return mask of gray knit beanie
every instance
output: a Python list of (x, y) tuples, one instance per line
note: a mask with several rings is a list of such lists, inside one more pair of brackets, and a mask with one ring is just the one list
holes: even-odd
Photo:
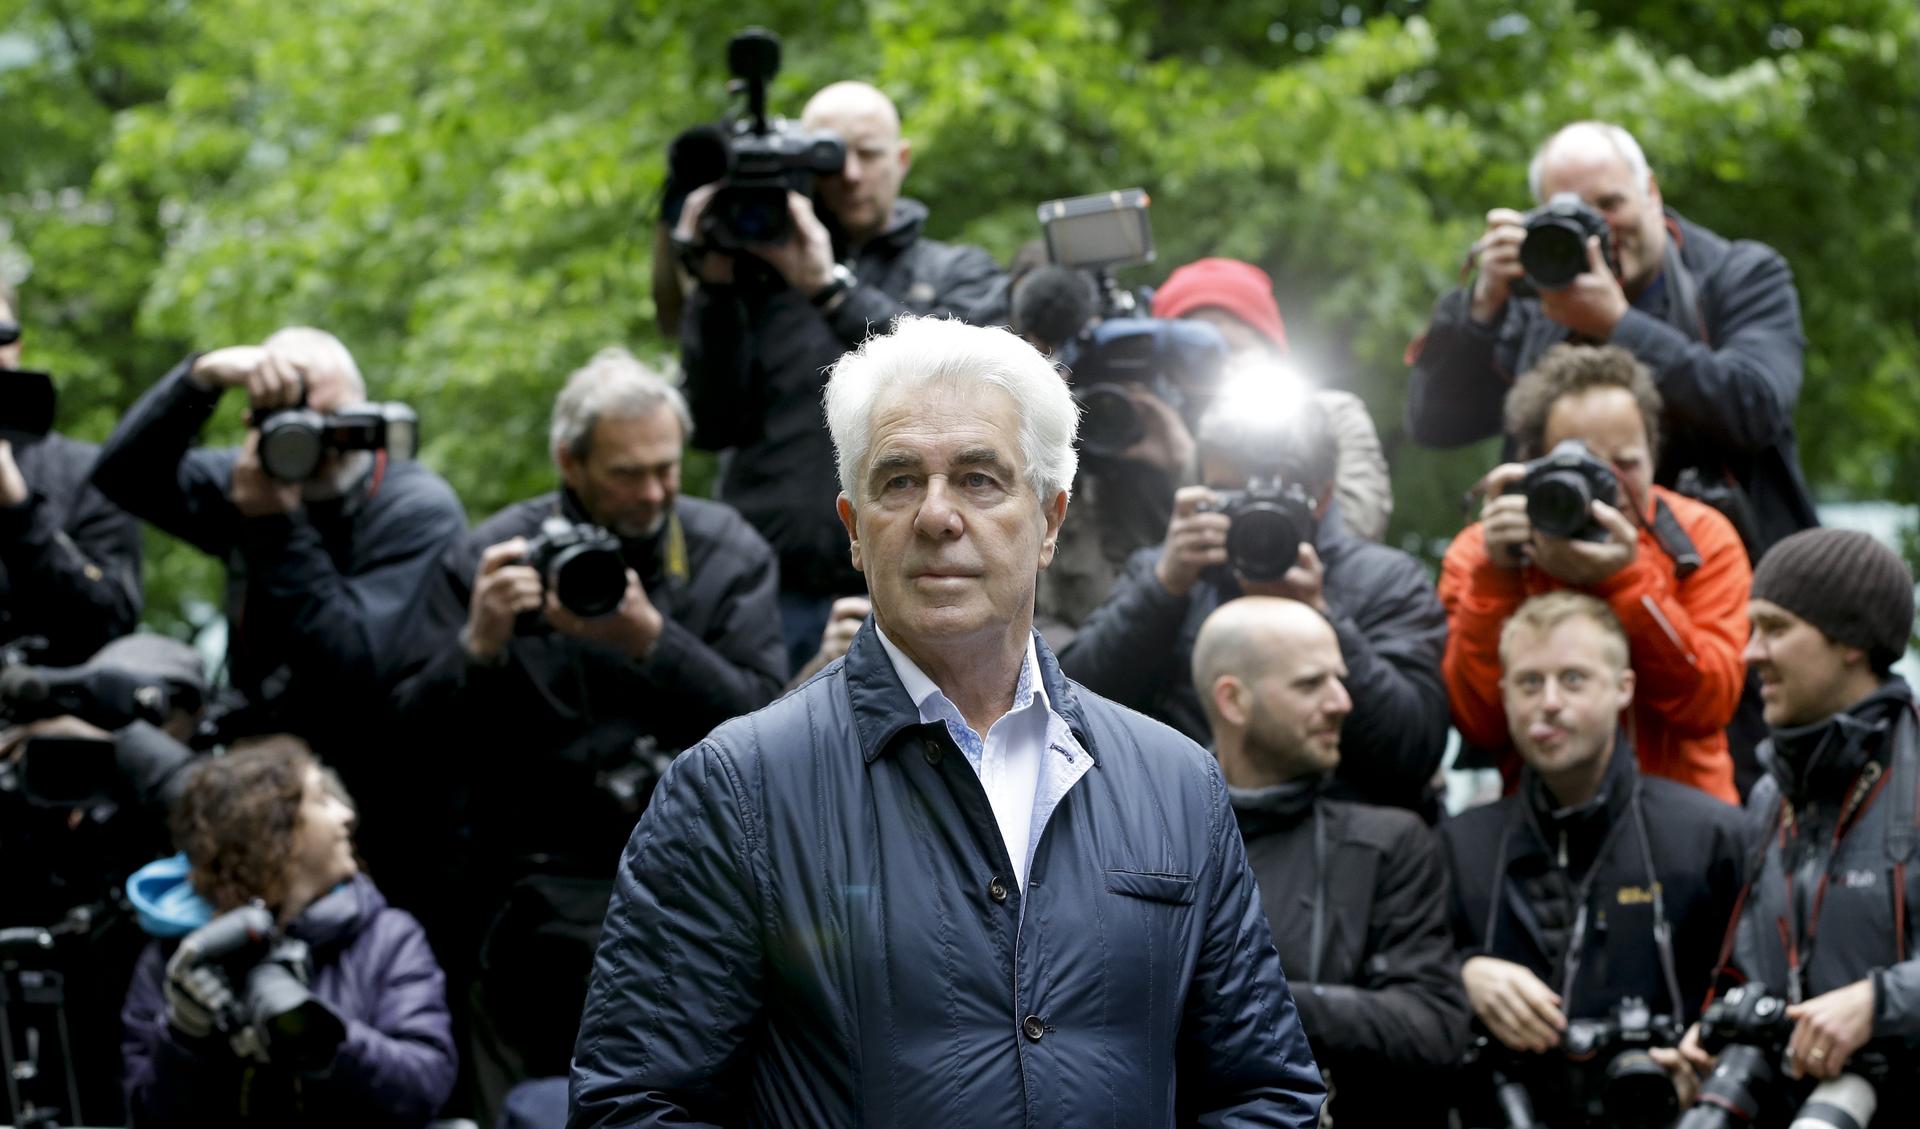
[(1837, 642), (1865, 650), (1875, 671), (1884, 673), (1907, 649), (1915, 615), (1914, 578), (1900, 557), (1867, 533), (1839, 529), (1811, 529), (1796, 533), (1773, 545), (1753, 572), (1751, 594), (1754, 599), (1767, 600), (1806, 621)]

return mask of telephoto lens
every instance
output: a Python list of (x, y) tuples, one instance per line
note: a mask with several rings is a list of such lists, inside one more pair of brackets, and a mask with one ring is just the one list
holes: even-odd
[(1822, 1083), (1811, 1092), (1790, 1125), (1790, 1129), (1866, 1129), (1877, 1111), (1878, 1100), (1875, 1088), (1863, 1078), (1854, 1074), (1845, 1074), (1837, 1078)]
[(1761, 1114), (1784, 1099), (1783, 1087), (1766, 1049), (1748, 1044), (1731, 1044), (1720, 1053), (1715, 1068), (1702, 1085), (1693, 1105), (1674, 1125), (1674, 1129), (1746, 1129), (1760, 1123)]
[(295, 970), (306, 966), (309, 952), (304, 942), (284, 937), (275, 943), (268, 955), (247, 974), (246, 1009), (264, 1037), (272, 1059), (300, 1070), (315, 1070), (328, 1066), (346, 1035), (345, 1025), (332, 1010), (314, 996)]

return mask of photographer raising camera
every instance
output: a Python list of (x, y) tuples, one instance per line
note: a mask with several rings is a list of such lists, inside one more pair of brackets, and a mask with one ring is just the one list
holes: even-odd
[(128, 886), (154, 941), (141, 956), (123, 1013), (127, 1092), (134, 1122), (143, 1126), (401, 1127), (425, 1125), (450, 1094), (457, 1069), (441, 972), (418, 921), (389, 905), (372, 881), (358, 871), (351, 835), (355, 814), (350, 801), (298, 739), (283, 734), (196, 764), (175, 812), (175, 833), (185, 856), (149, 865)]
[(1632, 704), (1640, 768), (1649, 774), (1691, 784), (1732, 804), (1737, 800), (1725, 729), (1742, 695), (1749, 566), (1729, 520), (1710, 507), (1652, 484), (1652, 473), (1661, 445), (1661, 400), (1645, 367), (1619, 347), (1559, 346), (1516, 383), (1506, 402), (1508, 433), (1528, 464), (1505, 464), (1488, 473), (1480, 521), (1457, 536), (1444, 558), (1439, 593), (1450, 619), (1444, 670), (1456, 724), (1466, 742), (1499, 753), (1509, 779), (1519, 770), (1500, 696), (1498, 642), (1502, 623), (1530, 596), (1566, 587), (1604, 601), (1628, 633), (1638, 688)]

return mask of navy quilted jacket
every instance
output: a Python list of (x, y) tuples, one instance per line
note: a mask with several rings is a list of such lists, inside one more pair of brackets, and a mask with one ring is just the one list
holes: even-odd
[(1055, 808), (1034, 853), (1028, 889), (1020, 890), (979, 778), (941, 725), (922, 725), (869, 623), (844, 659), (772, 706), (724, 725), (672, 766), (626, 848), (600, 946), (573, 1066), (571, 1129), (610, 1126), (1314, 1126), (1323, 1088), (1285, 983), (1217, 766), (1186, 738), (1066, 682), (1044, 643), (1036, 643), (1045, 690), (1094, 763)]

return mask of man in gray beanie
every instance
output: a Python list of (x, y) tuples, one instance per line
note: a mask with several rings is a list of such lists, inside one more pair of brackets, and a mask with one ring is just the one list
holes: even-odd
[[(1782, 1061), (1804, 1093), (1814, 1082), (1862, 1070), (1868, 1055), (1884, 1058), (1896, 1078), (1920, 1071), (1920, 974), (1912, 918), (1920, 909), (1920, 826), (1916, 822), (1916, 789), (1920, 787), (1920, 734), (1913, 691), (1891, 668), (1906, 647), (1914, 620), (1914, 578), (1897, 555), (1864, 533), (1818, 528), (1787, 536), (1769, 551), (1754, 571), (1750, 609), (1754, 630), (1743, 657), (1758, 676), (1770, 739), (1758, 752), (1767, 771), (1747, 800), (1755, 850), (1762, 851), (1731, 932), (1721, 983), (1743, 982), (1786, 998), (1793, 1030)], [(1881, 1086), (1872, 1127), (1920, 1125), (1920, 1100), (1910, 1087)], [(1698, 1045), (1696, 1029), (1682, 1049), (1696, 1068), (1712, 1063)]]

